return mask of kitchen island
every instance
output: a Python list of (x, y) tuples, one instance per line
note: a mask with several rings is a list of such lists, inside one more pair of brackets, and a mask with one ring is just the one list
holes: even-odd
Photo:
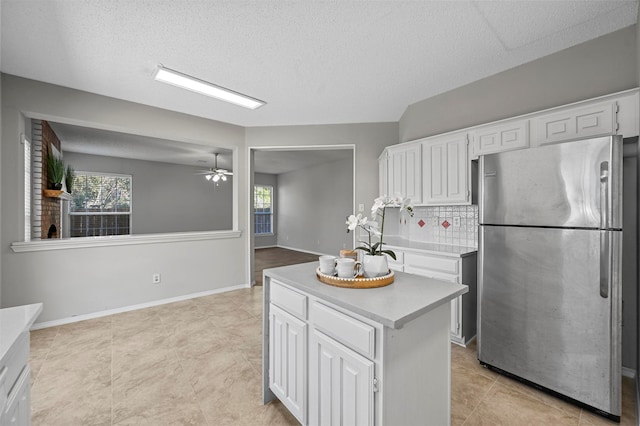
[(319, 281), (315, 273), (318, 262), (302, 264), (264, 270), (263, 325), (263, 403), (278, 398), (302, 424), (407, 425), (450, 424), (450, 301), (468, 291), (468, 286), (400, 272), (395, 272), (395, 282), (388, 286), (370, 289), (353, 289), (330, 286)]

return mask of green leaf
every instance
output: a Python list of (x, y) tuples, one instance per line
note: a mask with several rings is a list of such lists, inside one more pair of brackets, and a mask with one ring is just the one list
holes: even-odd
[(391, 250), (382, 250), (381, 253), (384, 253), (390, 256), (393, 260), (397, 260), (396, 257), (395, 253)]

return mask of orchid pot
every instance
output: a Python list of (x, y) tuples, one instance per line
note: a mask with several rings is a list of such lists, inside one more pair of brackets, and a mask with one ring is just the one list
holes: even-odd
[(366, 278), (371, 278), (383, 276), (387, 275), (389, 271), (387, 260), (387, 257), (383, 255), (375, 255), (365, 254), (362, 261), (363, 267), (363, 273)]

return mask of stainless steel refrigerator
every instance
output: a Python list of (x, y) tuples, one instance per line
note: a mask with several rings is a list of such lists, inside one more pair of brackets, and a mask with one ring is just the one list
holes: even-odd
[(589, 407), (608, 417), (619, 420), (621, 412), (621, 278), (622, 218), (622, 137), (614, 136), (568, 142), (529, 149), (480, 156), (479, 255), (478, 358), (481, 363)]

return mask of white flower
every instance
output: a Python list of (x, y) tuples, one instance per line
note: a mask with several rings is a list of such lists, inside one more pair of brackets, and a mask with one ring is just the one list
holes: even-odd
[(388, 197), (379, 197), (374, 200), (374, 203), (371, 209), (371, 213), (373, 218), (375, 218), (377, 213), (379, 209), (383, 208), (389, 202)]
[(361, 219), (361, 213), (356, 216), (352, 214), (348, 217), (346, 223), (348, 226), (348, 230), (351, 231), (355, 230), (359, 223)]

